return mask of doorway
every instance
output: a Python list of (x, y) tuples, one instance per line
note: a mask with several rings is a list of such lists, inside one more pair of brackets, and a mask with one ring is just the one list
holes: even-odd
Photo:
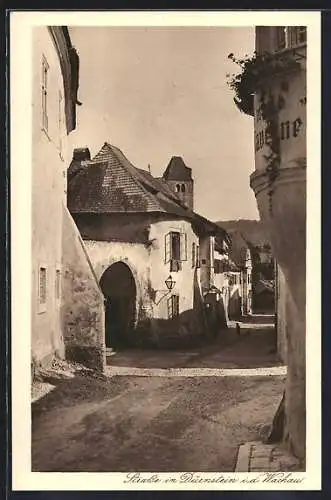
[(117, 348), (122, 348), (127, 347), (133, 344), (133, 332), (136, 314), (136, 287), (133, 275), (129, 267), (124, 262), (117, 262), (108, 267), (100, 279), (100, 285), (105, 297), (105, 341), (106, 347)]

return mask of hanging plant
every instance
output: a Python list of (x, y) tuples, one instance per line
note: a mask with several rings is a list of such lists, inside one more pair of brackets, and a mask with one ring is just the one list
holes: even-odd
[(254, 96), (261, 87), (266, 79), (270, 79), (271, 76), (286, 71), (291, 71), (300, 68), (300, 63), (291, 54), (287, 53), (272, 54), (268, 53), (259, 54), (255, 51), (251, 57), (247, 56), (241, 59), (236, 58), (233, 53), (229, 54), (228, 58), (238, 65), (241, 70), (236, 74), (227, 74), (228, 82), (229, 87), (235, 92), (234, 101), (240, 111), (254, 117)]
[[(240, 67), (240, 72), (236, 74), (227, 75), (229, 87), (235, 92), (234, 101), (240, 111), (251, 116), (255, 115), (254, 104), (254, 96), (258, 91), (260, 94), (260, 103), (259, 110), (262, 120), (266, 123), (265, 132), (265, 143), (269, 150), (264, 156), (266, 163), (266, 171), (268, 178), (268, 188), (269, 210), (272, 214), (272, 198), (274, 191), (274, 183), (278, 176), (280, 163), (280, 147), (279, 124), (278, 116), (279, 112), (285, 105), (285, 99), (282, 93), (278, 96), (277, 101), (270, 91), (267, 93), (264, 88), (271, 78), (278, 74), (299, 69), (301, 64), (288, 53), (273, 54), (267, 53), (259, 54), (255, 51), (252, 57), (245, 56), (243, 59), (237, 59), (232, 53), (227, 57)], [(286, 93), (288, 90), (288, 83), (283, 81), (281, 84), (281, 91)]]

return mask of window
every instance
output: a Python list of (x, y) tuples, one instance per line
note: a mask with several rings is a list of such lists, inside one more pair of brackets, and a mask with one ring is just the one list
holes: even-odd
[(277, 36), (276, 49), (279, 50), (286, 48), (286, 28), (284, 27), (277, 27)]
[(176, 184), (176, 192), (180, 192), (180, 184)]
[(185, 190), (185, 184), (182, 184), (181, 187), (181, 192), (183, 192), (184, 194)]
[(294, 47), (301, 44), (306, 43), (307, 39), (306, 31), (306, 27), (299, 26), (297, 27), (277, 27), (276, 37), (277, 35), (276, 44), (276, 50), (282, 50), (286, 48)]
[(39, 275), (38, 292), (39, 312), (43, 312), (46, 310), (47, 294), (47, 269), (45, 265), (39, 267)]
[(167, 303), (168, 313), (168, 319), (172, 319), (178, 316), (179, 314), (179, 295), (173, 295), (169, 298), (168, 299)]
[(172, 231), (166, 235), (165, 240), (165, 263), (170, 262), (170, 271), (179, 271), (181, 268), (181, 261), (187, 261), (187, 234), (176, 231)]
[(224, 272), (225, 268), (225, 264), (222, 260), (216, 259), (214, 261), (214, 270), (215, 274), (219, 274)]
[(307, 39), (306, 34), (306, 27), (293, 27), (288, 29), (290, 29), (290, 46), (294, 46), (299, 45), (303, 43), (306, 43)]
[(194, 241), (192, 244), (192, 268), (195, 268), (196, 266), (196, 245)]
[(49, 66), (47, 61), (45, 57), (43, 55), (42, 62), (42, 127), (47, 133), (48, 131), (48, 78)]
[(60, 299), (61, 291), (61, 272), (59, 268), (56, 269), (55, 278), (55, 297), (57, 301)]

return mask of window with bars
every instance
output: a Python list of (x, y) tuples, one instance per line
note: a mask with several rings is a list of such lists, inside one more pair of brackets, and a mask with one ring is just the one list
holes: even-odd
[(181, 270), (183, 261), (187, 261), (187, 234), (176, 231), (172, 231), (165, 236), (165, 264), (170, 263), (170, 270), (175, 272)]
[(59, 268), (57, 268), (55, 274), (55, 295), (57, 302), (60, 298), (61, 290), (61, 272)]
[(39, 312), (43, 312), (46, 310), (47, 296), (47, 270), (46, 266), (43, 265), (39, 267), (39, 271), (38, 292), (38, 300)]
[(41, 88), (42, 94), (42, 127), (47, 133), (48, 131), (48, 81), (49, 65), (44, 55), (42, 58), (42, 90)]
[(172, 319), (178, 316), (179, 314), (179, 295), (171, 295), (171, 297), (169, 297), (167, 301), (168, 315), (168, 319)]

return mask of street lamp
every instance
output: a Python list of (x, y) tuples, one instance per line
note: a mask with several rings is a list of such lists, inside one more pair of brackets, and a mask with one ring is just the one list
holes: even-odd
[(173, 289), (176, 283), (173, 279), (171, 275), (169, 275), (169, 276), (165, 281), (165, 283), (169, 291)]

